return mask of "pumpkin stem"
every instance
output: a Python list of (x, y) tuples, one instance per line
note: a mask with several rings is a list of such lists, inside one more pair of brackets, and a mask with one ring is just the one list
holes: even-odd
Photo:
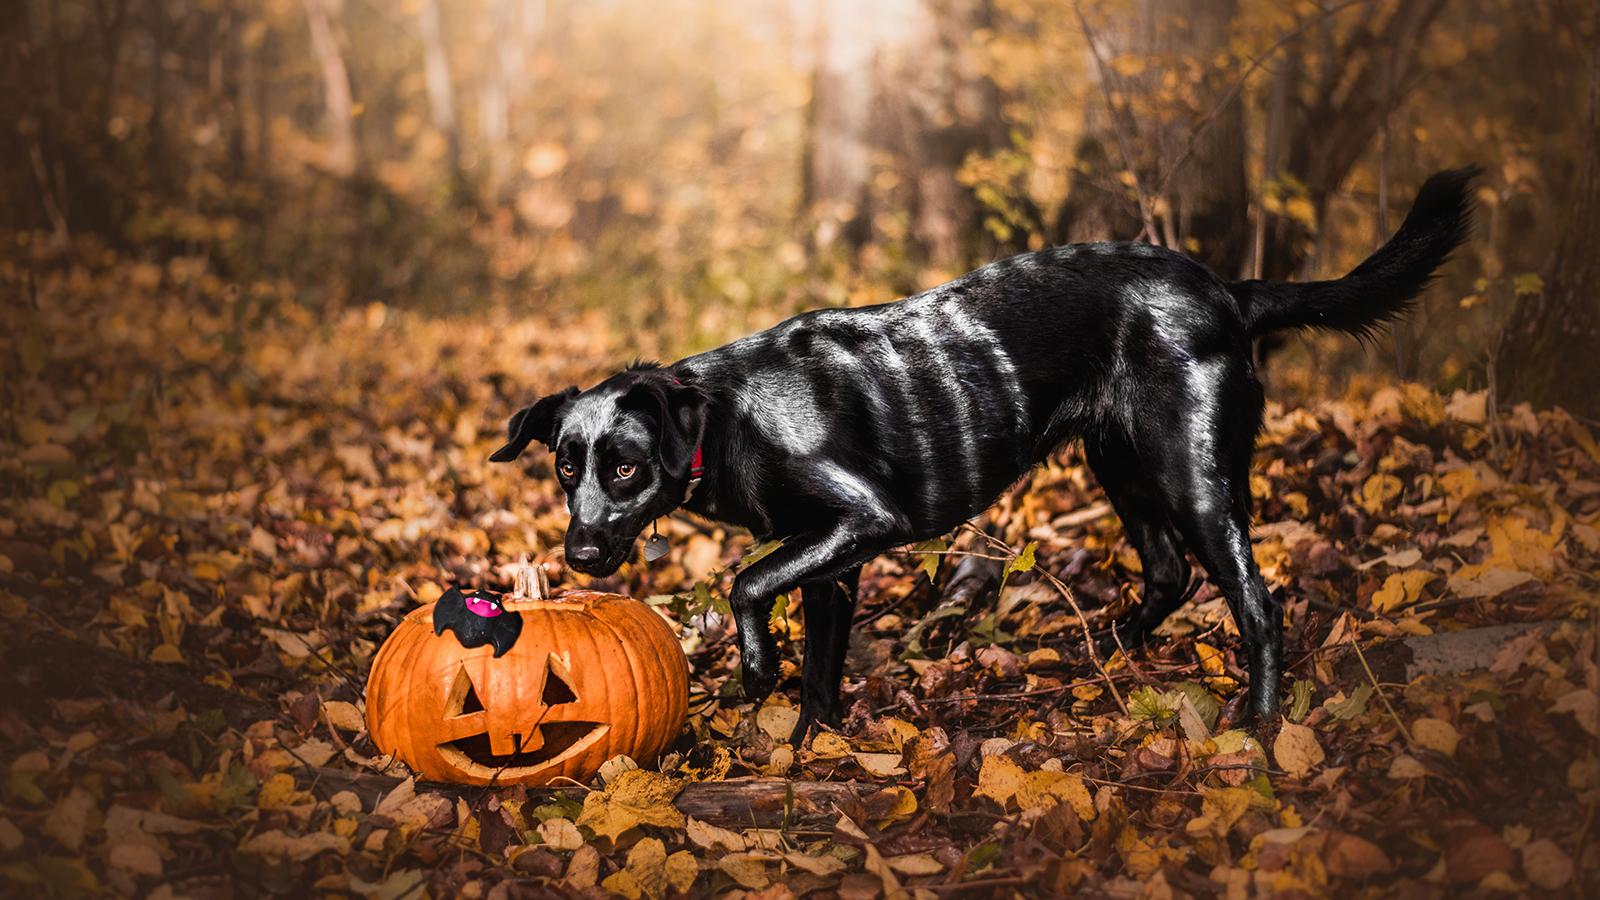
[(513, 591), (510, 601), (536, 601), (545, 599), (549, 593), (547, 576), (542, 565), (530, 564), (525, 553), (513, 567)]

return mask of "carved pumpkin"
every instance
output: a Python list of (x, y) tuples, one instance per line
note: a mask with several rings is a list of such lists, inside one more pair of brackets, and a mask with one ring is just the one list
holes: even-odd
[(452, 632), (436, 633), (434, 614), (439, 604), (427, 604), (406, 616), (378, 653), (367, 687), (367, 725), (374, 742), (426, 779), (477, 785), (547, 783), (561, 776), (587, 782), (605, 760), (622, 753), (644, 763), (657, 757), (680, 732), (687, 708), (687, 662), (669, 625), (642, 603), (619, 595), (571, 590), (546, 600), (505, 598), (504, 609), (473, 594), (465, 603), (478, 616), (521, 616), (520, 633), (510, 645), (496, 646), (484, 641), (467, 648)]

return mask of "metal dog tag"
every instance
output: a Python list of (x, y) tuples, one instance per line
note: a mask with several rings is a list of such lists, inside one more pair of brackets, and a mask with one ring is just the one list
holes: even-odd
[(643, 557), (646, 562), (654, 562), (666, 556), (670, 550), (667, 539), (658, 533), (654, 533), (646, 540), (643, 547)]

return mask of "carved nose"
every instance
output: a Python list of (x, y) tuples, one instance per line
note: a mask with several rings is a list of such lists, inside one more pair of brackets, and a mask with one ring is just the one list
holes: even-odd
[(568, 551), (567, 555), (572, 562), (586, 564), (598, 562), (601, 556), (601, 549), (595, 545), (580, 545), (572, 548)]

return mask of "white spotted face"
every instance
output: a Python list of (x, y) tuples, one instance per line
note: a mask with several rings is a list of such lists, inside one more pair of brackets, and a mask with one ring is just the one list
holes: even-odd
[(624, 408), (617, 392), (603, 387), (578, 396), (564, 411), (556, 427), (554, 442), (557, 477), (567, 495), (571, 517), (566, 536), (567, 563), (587, 574), (604, 575), (614, 572), (631, 553), (635, 539), (649, 520), (663, 513), (663, 482), (657, 446), (659, 428), (637, 410)]

